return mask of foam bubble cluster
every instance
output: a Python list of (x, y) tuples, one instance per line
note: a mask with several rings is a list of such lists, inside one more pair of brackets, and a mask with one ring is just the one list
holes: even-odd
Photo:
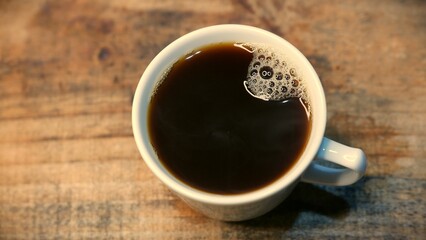
[(252, 52), (253, 58), (249, 66), (246, 81), (244, 81), (244, 87), (252, 96), (266, 101), (281, 101), (293, 97), (301, 98), (306, 102), (308, 102), (306, 91), (302, 77), (284, 55), (269, 46), (260, 44), (244, 43), (239, 45)]

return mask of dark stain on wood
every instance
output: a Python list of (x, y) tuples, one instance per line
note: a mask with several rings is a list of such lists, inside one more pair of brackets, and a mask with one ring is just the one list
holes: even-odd
[(111, 54), (111, 53), (110, 49), (106, 47), (102, 47), (99, 52), (98, 55), (98, 59), (101, 61), (105, 61)]

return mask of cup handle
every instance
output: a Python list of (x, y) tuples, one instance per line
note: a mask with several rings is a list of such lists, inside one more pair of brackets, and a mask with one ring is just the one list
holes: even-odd
[(321, 165), (313, 161), (302, 176), (301, 181), (310, 183), (314, 183), (337, 186), (343, 186), (352, 184), (359, 180), (365, 174), (367, 163), (365, 154), (361, 149), (349, 147), (324, 137), (316, 156), (316, 160), (328, 161), (342, 166), (344, 168), (334, 168)]

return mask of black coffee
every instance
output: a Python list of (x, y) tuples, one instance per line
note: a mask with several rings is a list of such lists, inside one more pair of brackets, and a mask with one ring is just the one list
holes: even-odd
[[(255, 63), (253, 50), (231, 43), (222, 43), (201, 48), (183, 57), (175, 63), (159, 85), (149, 104), (148, 125), (150, 139), (162, 164), (178, 179), (195, 188), (208, 192), (222, 194), (238, 194), (258, 189), (271, 183), (285, 174), (295, 163), (305, 148), (311, 125), (305, 102), (300, 97), (289, 97), (285, 99), (267, 101), (255, 97), (247, 82), (252, 73), (248, 73)], [(273, 72), (273, 65), (271, 69), (263, 68), (270, 72), (263, 72), (265, 86), (259, 85), (265, 93), (270, 92), (268, 82), (274, 76), (275, 83), (297, 81), (295, 74), (290, 74), (290, 78), (286, 79), (286, 73)], [(291, 89), (280, 87), (274, 85), (271, 91), (285, 93)], [(259, 68), (256, 74), (263, 75)]]

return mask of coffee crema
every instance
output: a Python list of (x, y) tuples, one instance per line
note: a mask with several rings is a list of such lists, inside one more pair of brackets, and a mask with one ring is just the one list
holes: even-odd
[(151, 142), (163, 166), (176, 178), (188, 185), (205, 192), (220, 194), (235, 194), (246, 193), (267, 186), (287, 173), (298, 160), (304, 149), (310, 134), (311, 122), (309, 101), (302, 77), (283, 55), (265, 45), (246, 43), (218, 43), (196, 49), (175, 62), (157, 85), (149, 103), (148, 116), (148, 129)]

